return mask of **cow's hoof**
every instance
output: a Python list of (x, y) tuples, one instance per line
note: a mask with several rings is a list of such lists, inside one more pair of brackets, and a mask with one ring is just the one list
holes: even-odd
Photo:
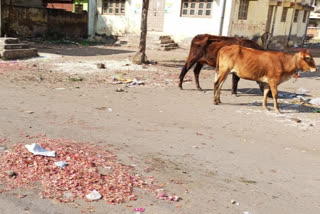
[(203, 91), (203, 89), (201, 88), (197, 88), (198, 91)]
[(182, 86), (179, 86), (180, 90), (183, 90)]
[(238, 94), (232, 94), (232, 96), (236, 97), (240, 97), (239, 96)]

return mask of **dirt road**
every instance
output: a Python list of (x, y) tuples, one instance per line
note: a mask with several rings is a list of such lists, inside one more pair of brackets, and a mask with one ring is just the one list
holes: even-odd
[[(320, 210), (319, 194), (320, 190), (320, 144), (320, 128), (318, 108), (300, 102), (295, 96), (295, 91), (302, 87), (309, 90), (303, 97), (307, 99), (320, 97), (319, 73), (305, 74), (297, 81), (290, 80), (279, 87), (282, 94), (280, 102), (281, 115), (274, 113), (273, 104), (269, 99), (270, 111), (263, 110), (261, 106), (262, 97), (255, 82), (241, 80), (239, 84), (240, 97), (230, 96), (231, 77), (227, 80), (221, 98), (222, 104), (214, 107), (212, 100), (213, 71), (207, 69), (200, 74), (204, 92), (195, 91), (194, 81), (184, 82), (185, 91), (177, 88), (177, 78), (187, 54), (186, 50), (178, 50), (170, 52), (148, 51), (149, 58), (158, 61), (158, 65), (134, 66), (129, 63), (134, 51), (129, 49), (102, 47), (52, 46), (39, 48), (41, 58), (9, 63), (0, 76), (0, 137), (9, 139), (0, 143), (0, 146), (10, 148), (17, 142), (30, 143), (34, 139), (27, 139), (26, 135), (30, 136), (44, 134), (50, 139), (62, 138), (110, 146), (117, 155), (120, 162), (134, 166), (136, 172), (157, 178), (159, 182), (167, 184), (166, 189), (179, 195), (183, 200), (176, 202), (170, 202), (157, 199), (151, 194), (138, 190), (138, 200), (124, 204), (110, 205), (104, 201), (92, 202), (77, 201), (77, 205), (59, 203), (54, 200), (40, 199), (39, 195), (40, 189), (20, 189), (0, 194), (0, 213), (134, 213), (133, 207), (145, 207), (145, 213), (159, 214), (175, 213), (196, 214), (200, 213), (215, 213), (288, 214), (299, 213), (318, 214)], [(125, 79), (139, 78), (146, 84), (127, 87), (123, 84), (114, 84), (113, 76)], [(96, 63), (104, 63), (108, 69), (96, 69)], [(25, 198), (18, 198), (17, 194), (26, 194)], [(186, 79), (193, 79), (191, 71)], [(123, 91), (117, 92), (120, 87)]]

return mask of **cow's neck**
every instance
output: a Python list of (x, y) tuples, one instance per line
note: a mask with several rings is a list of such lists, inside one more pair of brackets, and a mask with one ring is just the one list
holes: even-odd
[(299, 69), (298, 68), (297, 59), (298, 55), (296, 54), (286, 54), (284, 60), (285, 60), (284, 62), (284, 66), (285, 70), (284, 72), (288, 75), (296, 75), (296, 73), (297, 73)]

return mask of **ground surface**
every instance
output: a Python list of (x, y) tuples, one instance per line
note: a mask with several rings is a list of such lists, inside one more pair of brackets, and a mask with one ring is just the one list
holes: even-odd
[[(38, 45), (41, 58), (18, 61), (0, 61), (0, 137), (9, 139), (4, 142), (0, 142), (0, 146), (10, 148), (17, 142), (30, 143), (34, 141), (27, 136), (45, 134), (49, 139), (62, 138), (111, 146), (122, 163), (135, 166), (135, 170), (147, 176), (153, 174), (160, 182), (168, 184), (166, 189), (181, 196), (182, 200), (178, 202), (170, 202), (157, 199), (152, 195), (138, 190), (138, 200), (121, 205), (109, 205), (105, 201), (91, 202), (77, 201), (77, 205), (60, 203), (54, 200), (40, 199), (38, 194), (40, 189), (20, 189), (0, 194), (0, 213), (134, 213), (133, 207), (146, 207), (145, 213), (159, 214), (176, 213), (215, 213), (288, 214), (299, 213), (318, 214), (320, 210), (319, 194), (320, 190), (320, 132), (319, 113), (313, 113), (318, 108), (308, 105), (301, 105), (301, 101), (292, 98), (296, 90), (302, 87), (308, 89), (305, 99), (320, 97), (319, 73), (305, 74), (298, 81), (290, 80), (279, 87), (282, 94), (280, 102), (281, 115), (275, 113), (269, 99), (270, 111), (263, 110), (261, 106), (262, 97), (255, 82), (241, 80), (239, 84), (239, 97), (230, 96), (230, 76), (223, 87), (222, 105), (214, 106), (212, 100), (213, 70), (209, 69), (202, 70), (200, 81), (204, 91), (200, 92), (195, 90), (192, 71), (187, 75), (183, 90), (177, 89), (177, 78), (189, 51), (181, 49), (169, 52), (151, 50), (147, 52), (149, 59), (158, 61), (158, 65), (135, 66), (130, 63), (135, 50), (122, 47), (115, 48), (98, 46), (92, 47), (67, 45)], [(146, 84), (126, 88), (126, 84), (114, 84), (114, 76), (123, 81), (135, 78)], [(97, 63), (105, 63), (106, 69), (97, 69)], [(16, 196), (21, 193), (25, 194), (24, 199)], [(152, 170), (145, 171), (146, 167)], [(233, 205), (230, 200), (236, 201)]]

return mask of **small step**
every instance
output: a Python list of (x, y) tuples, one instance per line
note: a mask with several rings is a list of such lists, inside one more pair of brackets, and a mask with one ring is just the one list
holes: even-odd
[(4, 38), (0, 38), (0, 45), (3, 44), (19, 44), (20, 42), (20, 40), (16, 38), (6, 37), (2, 37)]
[(31, 47), (27, 44), (22, 43), (20, 44), (6, 44), (3, 46), (5, 50), (6, 49), (27, 49)]
[(161, 47), (160, 50), (165, 51), (170, 51), (176, 49), (178, 49), (178, 47)]
[(169, 43), (167, 44), (163, 44), (159, 47), (164, 47), (177, 48), (179, 47), (177, 43)]
[(37, 50), (38, 49), (32, 48), (28, 49), (17, 49), (5, 50), (1, 52), (0, 51), (0, 56), (4, 58), (5, 59), (19, 59), (35, 57), (39, 56)]

